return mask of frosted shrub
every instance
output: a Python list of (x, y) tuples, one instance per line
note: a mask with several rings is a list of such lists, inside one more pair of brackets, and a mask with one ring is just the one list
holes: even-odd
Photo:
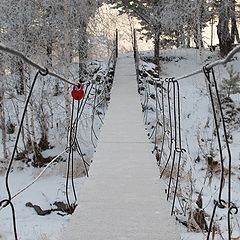
[(239, 72), (234, 71), (232, 64), (230, 68), (227, 68), (227, 71), (229, 75), (229, 78), (224, 78), (221, 86), (221, 90), (223, 95), (227, 97), (230, 97), (231, 93), (232, 94), (240, 93), (240, 77)]

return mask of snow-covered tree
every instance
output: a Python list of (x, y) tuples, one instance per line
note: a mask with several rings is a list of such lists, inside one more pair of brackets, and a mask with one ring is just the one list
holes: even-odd
[(147, 1), (143, 0), (139, 0), (127, 1), (123, 0), (121, 1), (117, 1), (116, 6), (118, 8), (119, 8), (120, 13), (128, 13), (138, 18), (142, 26), (142, 29), (141, 29), (148, 38), (153, 38), (154, 42), (154, 57), (157, 62), (159, 58), (160, 42), (160, 37), (162, 30), (162, 20), (161, 15), (163, 10), (163, 6), (164, 0), (159, 1), (155, 0)]
[(197, 48), (199, 48), (203, 45), (202, 34), (203, 29), (206, 25), (206, 23), (210, 18), (210, 14), (208, 10), (209, 4), (208, 0), (193, 0), (189, 1), (185, 0), (155, 0), (147, 1), (143, 0), (125, 1), (117, 1), (116, 6), (120, 12), (128, 13), (138, 18), (142, 26), (141, 30), (144, 35), (154, 40), (154, 56), (157, 60), (159, 57), (159, 49), (164, 48), (170, 45), (178, 47), (182, 45), (185, 46), (190, 46), (190, 38), (194, 39)]
[[(6, 123), (5, 114), (5, 110), (4, 101), (5, 103), (4, 94), (4, 79), (3, 79), (5, 74), (4, 73), (3, 67), (1, 63), (0, 64), (0, 78), (1, 82), (0, 89), (0, 118), (1, 136), (3, 137), (1, 137), (3, 148), (3, 155), (4, 159), (7, 159), (8, 156), (7, 151), (6, 140), (7, 142), (6, 129)], [(0, 53), (0, 60), (2, 60), (2, 56)]]
[[(70, 72), (70, 66), (77, 56), (79, 57), (79, 76), (82, 77), (84, 62), (87, 58), (89, 37), (87, 32), (87, 28), (90, 18), (94, 16), (96, 10), (101, 4), (102, 0), (84, 0), (80, 1), (74, 0), (69, 1), (65, 0), (54, 1), (50, 0), (2, 0), (0, 3), (0, 14), (1, 20), (0, 27), (1, 31), (0, 38), (0, 42), (21, 52), (26, 56), (30, 58), (53, 71), (63, 75), (68, 79), (71, 77)], [(25, 132), (23, 140), (23, 144), (29, 152), (35, 151), (41, 144), (41, 149), (47, 148), (48, 144), (48, 110), (46, 106), (46, 97), (39, 98), (41, 90), (47, 95), (51, 92), (46, 78), (40, 81), (46, 81), (45, 87), (38, 84), (39, 88), (37, 94), (33, 94), (33, 100), (31, 100), (25, 116), (23, 132)], [(33, 75), (33, 68), (29, 65), (23, 62), (20, 58), (9, 56), (6, 59), (4, 69), (8, 68), (9, 73), (8, 84), (10, 88), (14, 85), (17, 93), (25, 96), (18, 96), (23, 102), (26, 98)], [(70, 97), (68, 84), (66, 82), (64, 90), (66, 119), (65, 124), (66, 129), (69, 128), (70, 108)], [(4, 113), (4, 94), (5, 88), (0, 90), (1, 113)], [(22, 108), (22, 102), (15, 101), (13, 93), (12, 95), (12, 101), (15, 108), (18, 109)], [(59, 93), (60, 85), (56, 80), (55, 89), (55, 94)], [(3, 114), (1, 120), (5, 122)], [(39, 143), (39, 136), (41, 141)]]
[(115, 31), (117, 27), (117, 22), (119, 25), (119, 18), (117, 14), (117, 10), (112, 8), (111, 7), (111, 6), (107, 4), (103, 4), (100, 8), (97, 9), (94, 18), (91, 18), (91, 19), (88, 25), (88, 30), (87, 30), (90, 36), (90, 47), (89, 45), (90, 51), (90, 55), (96, 57), (107, 56), (105, 55), (110, 56), (112, 52), (114, 44), (115, 36)]
[[(31, 51), (34, 49), (38, 34), (36, 34), (34, 26), (34, 21), (36, 16), (35, 5), (33, 1), (19, 0), (21, 1), (12, 0), (8, 1), (0, 1), (0, 13), (2, 25), (3, 30), (0, 36), (0, 41), (8, 46), (13, 47), (17, 49), (25, 54), (29, 56)], [(16, 77), (15, 81), (16, 89), (17, 93), (22, 94), (24, 93), (24, 71), (25, 67), (23, 62), (17, 58), (11, 58), (12, 72), (16, 72)]]
[(99, 1), (89, 0), (81, 0), (83, 1), (72, 0), (72, 2), (70, 10), (70, 22), (71, 30), (74, 34), (72, 39), (72, 43), (74, 48), (77, 53), (79, 61), (79, 76), (80, 80), (84, 71), (84, 63), (86, 60), (88, 56), (89, 39), (88, 26), (89, 23), (91, 18), (93, 18), (95, 14), (97, 9), (101, 6), (102, 1), (98, 0)]
[(219, 41), (220, 52), (221, 56), (224, 56), (228, 54), (228, 53), (232, 48), (235, 41), (236, 39), (239, 43), (240, 42), (238, 30), (237, 25), (237, 17), (238, 19), (237, 9), (239, 8), (239, 4), (234, 0), (212, 0), (214, 1), (210, 1), (213, 14), (214, 14), (218, 17), (217, 33)]
[(173, 45), (177, 47), (181, 46), (185, 46), (190, 47), (190, 39), (191, 37), (194, 41), (198, 49), (203, 45), (202, 34), (203, 29), (206, 25), (206, 22), (210, 19), (210, 15), (208, 11), (208, 4), (206, 0), (194, 0), (190, 1), (184, 0), (171, 0), (164, 4), (164, 9), (162, 12), (162, 28), (163, 34), (162, 38), (165, 39), (166, 45), (169, 41)]

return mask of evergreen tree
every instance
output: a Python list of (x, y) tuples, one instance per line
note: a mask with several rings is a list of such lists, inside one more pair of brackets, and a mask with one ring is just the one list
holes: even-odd
[(120, 13), (128, 13), (133, 16), (138, 18), (142, 27), (141, 29), (145, 34), (148, 38), (152, 38), (154, 41), (154, 58), (156, 63), (159, 62), (160, 39), (160, 37), (162, 30), (162, 17), (161, 17), (164, 9), (163, 6), (166, 1), (162, 0), (137, 0), (129, 1), (123, 0), (121, 1), (117, 1), (116, 5), (115, 6), (119, 9)]
[(190, 47), (190, 39), (193, 38), (197, 48), (203, 47), (202, 33), (203, 29), (206, 25), (207, 21), (209, 21), (211, 15), (208, 10), (209, 4), (206, 0), (194, 0), (190, 1), (186, 0), (170, 0), (165, 4), (164, 9), (162, 16), (163, 36), (165, 39), (169, 39), (173, 42), (176, 47), (182, 46), (186, 47)]
[(234, 71), (232, 64), (231, 67), (227, 69), (228, 75), (229, 73), (229, 78), (224, 78), (223, 81), (221, 88), (224, 95), (228, 97), (232, 94), (240, 93), (240, 75), (239, 73)]
[(197, 49), (203, 45), (202, 36), (202, 31), (206, 24), (212, 16), (208, 10), (209, 6), (209, 1), (205, 0), (193, 0), (189, 1), (185, 0), (147, 0), (149, 1), (141, 0), (136, 0), (130, 1), (120, 0), (114, 5), (119, 9), (120, 13), (127, 13), (138, 18), (141, 24), (142, 34), (154, 40), (154, 57), (157, 63), (159, 58), (159, 50), (161, 46), (163, 48), (169, 44), (176, 47), (183, 46), (190, 46), (190, 38), (194, 39)]

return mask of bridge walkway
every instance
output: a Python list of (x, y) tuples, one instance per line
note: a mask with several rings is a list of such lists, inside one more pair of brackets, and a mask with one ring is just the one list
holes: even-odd
[(166, 202), (165, 188), (159, 177), (159, 171), (155, 160), (151, 152), (152, 148), (147, 138), (144, 128), (139, 96), (137, 92), (137, 87), (134, 60), (131, 56), (123, 56), (118, 59), (116, 69), (110, 104), (102, 130), (99, 143), (92, 164), (90, 168), (89, 177), (84, 184), (80, 194), (78, 206), (69, 223), (64, 230), (63, 239), (66, 240), (177, 240), (181, 238), (177, 232), (174, 217), (170, 217), (170, 207), (168, 202)]

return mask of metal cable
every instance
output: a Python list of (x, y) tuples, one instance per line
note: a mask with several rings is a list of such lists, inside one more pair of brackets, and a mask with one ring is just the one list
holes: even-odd
[[(203, 70), (208, 81), (208, 85), (213, 112), (215, 124), (217, 135), (221, 165), (221, 176), (219, 194), (218, 198), (218, 202), (215, 203), (215, 206), (221, 208), (225, 208), (225, 202), (222, 198), (222, 193), (224, 185), (224, 163), (223, 150), (221, 144), (221, 139), (219, 129), (219, 125), (217, 120), (217, 116), (216, 109), (213, 97), (212, 87), (214, 87), (218, 106), (219, 108), (220, 115), (220, 119), (222, 124), (224, 140), (226, 145), (228, 157), (228, 167), (229, 171), (228, 176), (228, 218), (228, 239), (230, 240), (231, 238), (232, 231), (231, 230), (231, 216), (229, 216), (233, 213), (236, 214), (238, 213), (238, 209), (231, 201), (231, 175), (232, 161), (231, 152), (228, 140), (226, 126), (222, 107), (221, 100), (219, 92), (215, 75), (213, 68), (208, 68), (204, 67)], [(215, 211), (213, 211), (211, 220), (210, 225), (212, 226), (215, 213), (216, 209)], [(209, 232), (212, 231), (210, 227)], [(206, 239), (209, 239), (209, 235), (208, 233), (208, 238)]]
[(94, 98), (92, 112), (92, 116), (91, 131), (91, 136), (90, 134), (92, 145), (93, 143), (93, 147), (96, 148), (96, 146), (93, 139), (93, 134), (98, 141), (98, 137), (96, 135), (94, 128), (95, 111), (95, 107), (97, 98), (97, 86), (95, 86), (94, 93)]
[(156, 119), (156, 126), (155, 130), (154, 143), (154, 148), (152, 152), (153, 154), (155, 150), (156, 151), (158, 152), (157, 137), (158, 131), (159, 119), (158, 108), (160, 112), (161, 108), (161, 107), (158, 95), (157, 80), (153, 81), (156, 83), (154, 84), (155, 90), (155, 103)]
[(164, 149), (165, 140), (166, 136), (166, 127), (165, 112), (165, 108), (164, 93), (164, 89), (163, 84), (164, 86), (164, 81), (162, 81), (161, 84), (161, 96), (162, 112), (162, 120), (163, 130), (161, 146), (159, 151), (159, 155), (158, 164), (160, 167), (161, 163), (162, 157)]
[(177, 132), (177, 117), (176, 100), (176, 91), (174, 82), (172, 77), (172, 79), (169, 80), (170, 82), (173, 86), (173, 121), (174, 141), (174, 147), (172, 160), (171, 167), (170, 175), (169, 180), (167, 192), (167, 200), (169, 199), (170, 195), (170, 190), (173, 177), (173, 173), (175, 162), (176, 155), (177, 149), (177, 143), (178, 139)]
[[(82, 114), (88, 98), (93, 87), (93, 83), (88, 93), (86, 100), (78, 103), (77, 112), (77, 117), (73, 123), (74, 109), (74, 99), (72, 103), (71, 125), (69, 131), (68, 141), (69, 143), (67, 148), (61, 153), (49, 162), (45, 168), (41, 172), (33, 181), (13, 195), (12, 195), (9, 183), (10, 172), (13, 164), (15, 154), (17, 149), (18, 143), (23, 126), (24, 119), (26, 114), (28, 105), (30, 101), (35, 84), (39, 75), (45, 76), (48, 74), (56, 77), (66, 82), (75, 86), (79, 85), (69, 81), (56, 74), (52, 73), (40, 66), (36, 64), (22, 54), (12, 49), (10, 49), (0, 44), (0, 49), (7, 52), (18, 56), (31, 65), (39, 69), (34, 78), (29, 91), (23, 110), (21, 119), (19, 123), (19, 128), (17, 134), (16, 139), (10, 160), (6, 171), (5, 178), (5, 185), (8, 197), (8, 198), (0, 201), (0, 210), (10, 205), (12, 213), (13, 231), (15, 240), (19, 239), (18, 238), (16, 217), (14, 205), (12, 202), (13, 199), (25, 191), (36, 182), (53, 163), (63, 154), (69, 151), (67, 165), (68, 163), (67, 169), (66, 192), (66, 196), (69, 207), (72, 213), (73, 211), (72, 206), (69, 199), (68, 192), (68, 187), (69, 183), (68, 180), (70, 172), (70, 164), (71, 166), (72, 176), (71, 180), (73, 192), (76, 204), (77, 198), (75, 187), (73, 175), (74, 169), (74, 165), (73, 158), (74, 160), (73, 150), (74, 144), (77, 143), (77, 150), (80, 154), (84, 163), (84, 166), (86, 170), (86, 174), (88, 175), (86, 165), (90, 166), (84, 159), (80, 146), (76, 138), (78, 126), (78, 122)], [(94, 112), (96, 106), (94, 104)], [(87, 89), (89, 85), (87, 85)], [(95, 98), (96, 101), (96, 95)]]
[[(44, 72), (45, 72), (46, 69), (38, 64), (37, 64), (33, 61), (24, 55), (24, 54), (6, 46), (1, 43), (0, 44), (0, 50), (11, 54), (21, 58), (23, 61), (38, 69), (39, 71)], [(65, 78), (55, 73), (48, 71), (48, 74), (61, 80), (74, 86), (78, 86), (77, 83), (72, 82)]]
[[(5, 185), (7, 192), (8, 196), (7, 203), (4, 207), (8, 206), (10, 204), (12, 212), (13, 228), (15, 240), (17, 240), (18, 239), (16, 221), (15, 211), (14, 206), (11, 201), (12, 200), (12, 196), (9, 183), (9, 179), (10, 173), (13, 163), (15, 154), (17, 149), (18, 143), (23, 125), (24, 120), (29, 102), (32, 95), (33, 90), (39, 74), (43, 75), (41, 76), (45, 76), (48, 74), (48, 70), (46, 68), (44, 72), (40, 70), (37, 72), (34, 78), (32, 83), (27, 97), (26, 100), (22, 114), (22, 115), (18, 131), (15, 142), (11, 157), (6, 171), (5, 180)], [(0, 207), (2, 203), (1, 201), (0, 205)]]
[[(212, 63), (205, 66), (205, 69), (208, 70), (212, 69), (214, 67), (219, 65), (223, 65), (231, 61), (232, 61), (233, 56), (237, 53), (240, 52), (240, 46), (235, 47), (231, 52), (228, 53), (228, 54), (224, 59), (215, 61), (216, 62), (212, 62)], [(176, 81), (188, 78), (197, 74), (204, 72), (204, 69), (202, 68), (200, 69), (195, 71), (189, 74), (184, 75), (179, 77), (175, 79)]]
[(51, 162), (48, 163), (36, 178), (34, 178), (34, 180), (23, 188), (13, 195), (11, 199), (13, 199), (22, 193), (35, 183), (45, 172), (58, 158), (68, 151), (68, 149), (65, 149), (65, 150), (52, 159)]
[(173, 139), (174, 141), (173, 137), (172, 122), (172, 115), (171, 111), (172, 113), (171, 107), (172, 109), (171, 104), (170, 91), (170, 81), (167, 81), (167, 98), (168, 110), (168, 114), (170, 135), (169, 152), (165, 166), (163, 168), (161, 173), (160, 174), (160, 178), (162, 178), (165, 171), (167, 167), (172, 156), (173, 144)]
[(177, 89), (177, 95), (174, 99), (174, 101), (176, 100), (177, 113), (178, 135), (178, 147), (175, 149), (178, 154), (177, 171), (176, 176), (176, 180), (174, 193), (172, 206), (171, 215), (173, 215), (174, 211), (176, 197), (177, 193), (179, 178), (180, 169), (182, 154), (185, 150), (186, 149), (182, 149), (182, 145), (181, 128), (181, 111), (180, 94), (180, 87), (178, 81), (173, 81), (174, 93), (175, 96), (176, 94), (176, 87)]
[[(224, 184), (224, 162), (223, 151), (222, 147), (220, 134), (219, 129), (219, 125), (217, 117), (217, 112), (214, 100), (214, 98), (212, 90), (212, 85), (211, 78), (210, 74), (211, 70), (207, 70), (205, 67), (203, 70), (208, 81), (208, 87), (211, 103), (214, 119), (216, 131), (217, 138), (219, 150), (221, 165), (221, 174), (220, 187), (218, 199), (218, 203), (220, 207), (224, 208), (224, 204), (225, 202), (226, 201), (222, 200), (222, 192)], [(219, 106), (222, 104), (220, 103), (218, 104), (220, 104)]]
[[(67, 163), (66, 180), (65, 185), (66, 199), (70, 212), (73, 213), (74, 209), (73, 205), (71, 203), (70, 205), (69, 190), (69, 184), (70, 166), (72, 161), (71, 160), (71, 156), (73, 151), (72, 146), (73, 148), (73, 141), (72, 137), (73, 131), (73, 125), (74, 107), (74, 100), (73, 98), (72, 104), (72, 108), (70, 122), (69, 134), (68, 141), (68, 156)], [(72, 175), (73, 177), (73, 173), (72, 171)]]

